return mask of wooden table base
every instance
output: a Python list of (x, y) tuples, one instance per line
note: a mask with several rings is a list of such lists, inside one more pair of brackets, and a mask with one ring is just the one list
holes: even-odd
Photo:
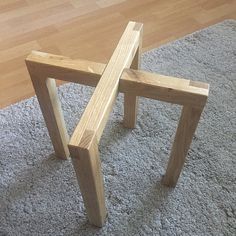
[[(101, 170), (101, 166), (98, 149), (99, 141), (118, 93), (120, 92), (124, 93), (124, 126), (130, 128), (135, 128), (136, 118), (136, 114), (139, 96), (182, 105), (182, 112), (176, 134), (165, 176), (163, 178), (163, 184), (172, 187), (176, 185), (195, 131), (208, 96), (209, 90), (209, 84), (155, 74), (139, 70), (142, 42), (142, 37), (143, 25), (135, 22), (129, 22), (110, 60), (107, 65), (100, 63), (82, 60), (72, 60), (69, 58), (57, 55), (34, 51), (27, 57), (26, 63), (48, 130), (56, 155), (62, 159), (66, 159), (71, 156), (73, 165), (76, 173), (89, 220), (93, 224), (100, 227), (104, 225), (107, 213), (105, 204), (103, 178)], [(94, 92), (71, 138), (68, 136), (57, 93), (55, 79), (67, 81), (96, 87)]]

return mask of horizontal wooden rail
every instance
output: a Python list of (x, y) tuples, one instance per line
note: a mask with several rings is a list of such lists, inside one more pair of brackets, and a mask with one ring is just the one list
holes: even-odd
[[(136, 96), (140, 96), (153, 99), (157, 99), (163, 101), (181, 105), (190, 105), (200, 107), (205, 105), (209, 91), (209, 85), (205, 83), (167, 76), (129, 69), (125, 69), (122, 74), (119, 83), (119, 92), (123, 93), (127, 92)], [(95, 87), (99, 81), (102, 74), (106, 66), (106, 64), (79, 59), (75, 60), (65, 57), (36, 51), (32, 51), (32, 53), (27, 57), (26, 61), (37, 69), (39, 74), (43, 74), (48, 77)]]
[(78, 83), (84, 85), (95, 87), (99, 81), (102, 74), (107, 64), (100, 63), (79, 59), (74, 60), (67, 57), (46, 53), (38, 51), (32, 51), (30, 55), (26, 59), (26, 64), (38, 71), (38, 73), (48, 78), (53, 78), (64, 81)]
[(167, 76), (151, 73), (145, 71), (137, 70), (125, 69), (122, 74), (122, 78), (120, 81), (119, 88), (121, 92), (127, 92), (130, 94), (134, 94), (138, 96), (154, 99), (181, 105), (188, 105), (200, 107), (204, 106), (206, 102), (208, 95), (209, 89), (209, 85), (205, 83), (200, 82), (196, 82), (184, 79)]

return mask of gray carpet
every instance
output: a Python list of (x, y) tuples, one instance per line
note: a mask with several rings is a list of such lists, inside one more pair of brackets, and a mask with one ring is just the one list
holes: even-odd
[[(160, 184), (161, 176), (164, 174), (180, 112), (179, 106), (141, 98), (137, 127), (132, 131), (122, 128), (122, 95), (120, 95), (101, 140), (100, 150), (105, 183), (105, 193), (109, 215), (106, 225), (101, 229), (90, 226), (85, 215), (85, 211), (71, 162), (57, 160), (53, 155), (53, 151), (36, 97), (29, 99), (1, 110), (0, 117), (0, 235), (148, 235), (236, 235), (236, 229), (236, 131), (236, 21), (228, 20), (146, 53), (142, 56), (142, 68), (167, 75), (177, 76), (210, 83), (210, 96), (199, 125), (183, 172), (175, 189), (166, 188)], [(77, 123), (94, 89), (72, 84), (65, 84), (59, 89), (66, 121), (70, 134)]]

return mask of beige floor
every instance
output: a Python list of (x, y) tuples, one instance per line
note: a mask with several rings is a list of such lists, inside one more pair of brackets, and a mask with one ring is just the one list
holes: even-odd
[(144, 34), (143, 51), (148, 50), (197, 30), (225, 19), (236, 19), (236, 0), (85, 0), (0, 0), (0, 69), (1, 73), (0, 82), (0, 107), (4, 107), (28, 97), (34, 94), (24, 62), (24, 59), (31, 50), (39, 50), (69, 56), (73, 58), (81, 58), (104, 62), (108, 60), (124, 28), (129, 20), (144, 22)]

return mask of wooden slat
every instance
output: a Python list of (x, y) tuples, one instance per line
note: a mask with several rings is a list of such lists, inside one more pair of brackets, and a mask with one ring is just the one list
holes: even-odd
[[(93, 224), (100, 227), (104, 224), (106, 217), (106, 211), (104, 193), (103, 180), (101, 171), (101, 167), (98, 149), (98, 143), (107, 120), (115, 100), (118, 93), (119, 80), (124, 68), (130, 66), (139, 45), (140, 29), (143, 25), (130, 21), (116, 48), (98, 83), (94, 92), (71, 138), (68, 146), (70, 151), (74, 168), (77, 174), (78, 180), (82, 194), (89, 220)], [(86, 68), (91, 71), (90, 67)]]
[[(128, 93), (132, 95), (145, 97), (153, 99), (158, 99), (163, 101), (181, 105), (203, 106), (205, 103), (208, 95), (209, 85), (205, 83), (183, 79), (140, 71), (125, 69), (122, 74), (119, 83), (119, 92)], [(96, 86), (106, 66), (105, 64), (82, 60), (74, 60), (61, 56), (39, 52), (33, 52), (27, 57), (26, 61), (29, 61), (37, 67), (39, 73), (49, 77), (91, 86)]]
[(119, 79), (122, 73), (123, 69), (130, 66), (133, 60), (135, 54), (139, 45), (140, 30), (143, 25), (138, 23), (133, 22), (129, 22), (110, 60), (107, 65), (97, 86), (81, 118), (81, 119), (74, 132), (69, 143), (69, 146), (78, 146), (86, 130), (95, 132), (97, 139), (99, 140), (111, 110), (114, 102), (118, 93)]
[(123, 92), (129, 92), (129, 94), (135, 94), (139, 96), (145, 97), (158, 100), (172, 103), (182, 105), (190, 105), (200, 107), (204, 106), (206, 102), (208, 96), (209, 90), (209, 85), (205, 83), (196, 82), (194, 83), (189, 80), (183, 79), (151, 73), (143, 71), (131, 70), (130, 68), (129, 70), (125, 69), (122, 75), (120, 82), (119, 90)]
[(68, 82), (72, 82), (81, 84), (95, 87), (99, 81), (102, 74), (107, 64), (100, 63), (84, 60), (79, 59), (77, 60), (73, 60), (67, 57), (36, 51), (32, 51), (30, 55), (26, 58), (26, 62), (30, 62), (30, 63), (35, 65), (34, 67), (38, 69), (38, 73), (45, 75), (47, 77), (54, 78), (59, 80), (63, 80)]

